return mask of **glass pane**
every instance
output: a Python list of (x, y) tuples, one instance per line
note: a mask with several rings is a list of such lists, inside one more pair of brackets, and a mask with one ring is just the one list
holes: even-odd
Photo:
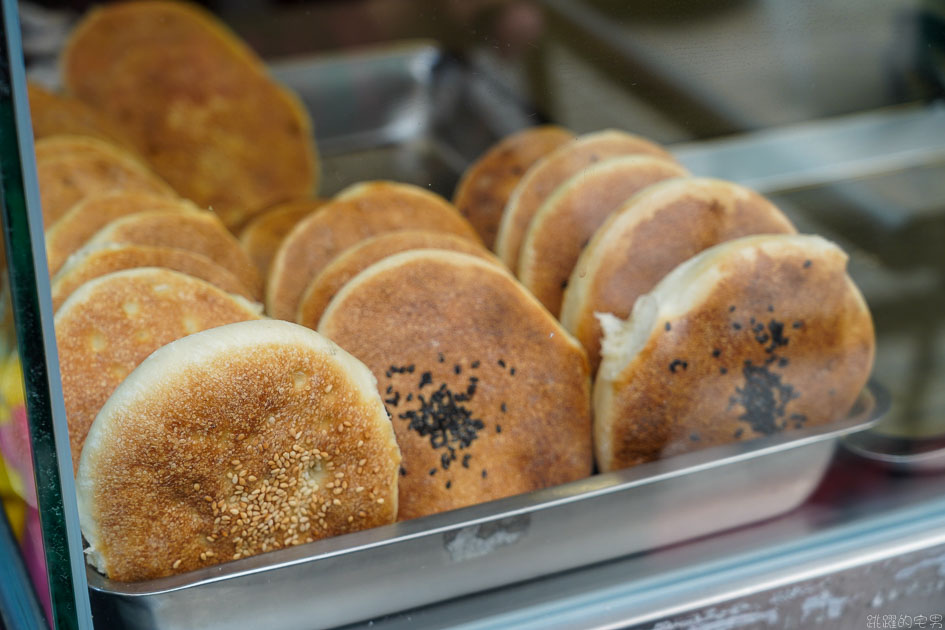
[[(3, 2), (3, 38), (0, 42), (0, 170), (2, 181), (4, 249), (8, 257), (4, 275), (4, 323), (8, 349), (4, 357), (4, 405), (11, 420), (5, 425), (4, 462), (8, 480), (13, 480), (27, 502), (37, 506), (39, 513), (28, 516), (28, 563), (56, 628), (77, 628), (90, 626), (72, 477), (61, 472), (70, 470), (64, 414), (53, 409), (50, 392), (58, 381), (58, 370), (48, 371), (50, 355), (55, 366), (55, 349), (45, 341), (52, 333), (51, 318), (38, 207), (29, 118), (19, 27), (15, 2)], [(65, 466), (61, 467), (58, 451), (65, 443)], [(41, 553), (46, 566), (38, 562)]]

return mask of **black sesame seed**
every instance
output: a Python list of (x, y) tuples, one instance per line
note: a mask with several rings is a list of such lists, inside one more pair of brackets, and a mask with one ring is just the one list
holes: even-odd
[(735, 321), (732, 325), (732, 328), (735, 330), (740, 330), (742, 327), (740, 323), (736, 322)]
[(718, 358), (721, 354), (721, 350), (717, 348), (713, 350), (712, 355), (714, 358)]
[(696, 433), (692, 433), (689, 437), (690, 440), (694, 442), (698, 442), (700, 440), (700, 436)]
[(387, 378), (391, 378), (392, 377), (392, 373), (390, 370), (386, 370), (388, 371), (385, 371), (385, 375)]
[(477, 360), (473, 362), (472, 361), (471, 368), (473, 369), (477, 369), (479, 366), (481, 361)]
[(504, 360), (503, 359), (499, 359), (498, 361), (498, 365), (503, 368), (507, 367), (506, 366), (506, 364)]
[(458, 365), (454, 365), (454, 373), (457, 375), (461, 374), (461, 366), (457, 364)]
[(563, 280), (560, 284), (560, 289), (563, 290), (567, 289), (569, 280)]
[(723, 367), (721, 368), (720, 369), (720, 374), (724, 375), (728, 372), (727, 368)]
[(437, 468), (431, 468), (428, 473), (431, 476), (435, 475), (437, 471)]
[(409, 373), (413, 373), (415, 369), (415, 365), (413, 364), (412, 364), (408, 366), (407, 367), (406, 371)]
[(452, 484), (451, 480), (448, 480), (445, 485), (446, 490), (447, 489), (450, 489)]
[(408, 394), (405, 400), (408, 402), (412, 401), (413, 399), (413, 393), (408, 393)]
[(744, 429), (743, 428), (739, 428), (735, 431), (734, 436), (736, 439), (740, 438), (743, 434), (744, 433)]
[(507, 404), (504, 402), (502, 402), (500, 406), (502, 413), (506, 413), (507, 411)]
[(469, 461), (471, 457), (471, 455), (469, 454), (465, 454), (462, 459), (461, 463), (464, 468), (469, 468)]
[(445, 358), (442, 352), (441, 352), (439, 353), (438, 354), (438, 362), (443, 363), (445, 360)]
[(389, 394), (392, 393), (393, 387), (392, 389), (392, 385), (388, 385), (386, 389), (385, 393)]
[(783, 357), (778, 360), (778, 366), (781, 367), (785, 367), (789, 364), (789, 360)]
[(514, 376), (516, 372), (516, 368), (512, 367), (511, 369), (510, 367), (510, 375), (513, 376)]
[(793, 322), (792, 327), (795, 329), (799, 329), (803, 326), (803, 322), (799, 320)]
[(487, 476), (487, 472), (486, 469), (482, 469), (481, 474), (481, 476), (484, 480)]
[(768, 312), (774, 312), (774, 306), (769, 304), (767, 308)]
[(736, 309), (737, 308), (733, 305), (731, 305), (728, 310), (730, 311), (728, 312), (734, 312)]
[(501, 425), (497, 424), (496, 425), (496, 433), (500, 433), (502, 432), (502, 428)]
[(804, 268), (808, 268), (812, 265), (812, 261), (808, 259), (807, 261), (806, 259), (803, 265)]
[(669, 371), (676, 374), (677, 368), (681, 368), (682, 370), (686, 370), (688, 366), (687, 362), (680, 359), (674, 359), (669, 366)]
[(428, 371), (421, 374), (421, 380), (419, 384), (418, 389), (422, 389), (426, 385), (432, 384), (432, 373)]
[(671, 323), (667, 321), (664, 327), (666, 331), (670, 331), (671, 329)]
[(407, 473), (406, 469), (402, 466), (400, 466), (399, 471), (401, 476), (406, 476), (407, 474)]

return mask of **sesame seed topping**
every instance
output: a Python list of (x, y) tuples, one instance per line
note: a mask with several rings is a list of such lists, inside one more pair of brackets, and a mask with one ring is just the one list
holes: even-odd
[(172, 569), (177, 569), (181, 565), (182, 561), (181, 559), (178, 559), (174, 561), (172, 565)]

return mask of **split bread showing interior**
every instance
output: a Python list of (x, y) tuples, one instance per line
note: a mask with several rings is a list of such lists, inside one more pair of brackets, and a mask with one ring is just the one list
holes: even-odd
[(157, 350), (124, 380), (95, 419), (87, 439), (76, 481), (80, 522), (90, 563), (113, 580), (124, 581), (156, 578), (393, 522), (397, 512), (397, 487), (400, 456), (390, 421), (376, 389), (375, 379), (363, 364), (312, 330), (287, 322), (260, 320), (218, 327), (180, 339)]
[(400, 519), (409, 519), (572, 481), (588, 476), (592, 466), (589, 375), (584, 350), (505, 268), (481, 258), (446, 250), (412, 250), (384, 258), (352, 278), (334, 298), (320, 321), (319, 330), (365, 363), (378, 378), (378, 388), (387, 405), (404, 458), (400, 485)]
[(599, 470), (610, 471), (701, 448), (829, 422), (847, 413), (869, 378), (875, 351), (874, 327), (866, 302), (846, 271), (847, 256), (839, 247), (820, 237), (801, 235), (767, 235), (743, 237), (709, 248), (675, 268), (651, 292), (639, 298), (628, 321), (603, 314), (603, 359), (594, 387), (594, 442)]

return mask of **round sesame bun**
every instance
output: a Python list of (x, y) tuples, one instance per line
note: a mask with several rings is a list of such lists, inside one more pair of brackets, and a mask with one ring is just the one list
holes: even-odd
[(57, 135), (73, 135), (90, 136), (104, 140), (133, 153), (135, 148), (127, 133), (117, 123), (98, 111), (75, 98), (51, 92), (32, 82), (28, 82), (28, 95), (33, 132), (36, 139)]
[(610, 215), (583, 250), (568, 280), (561, 310), (561, 322), (586, 347), (593, 374), (599, 366), (601, 327), (594, 313), (609, 313), (621, 318), (628, 317), (637, 298), (650, 290), (676, 266), (705, 249), (724, 241), (753, 234), (795, 233), (793, 225), (771, 202), (755, 192), (731, 182), (706, 178), (683, 178), (662, 182), (648, 187), (629, 199)]
[(88, 241), (88, 245), (95, 246), (107, 243), (132, 244), (183, 249), (205, 256), (232, 273), (255, 299), (262, 299), (262, 280), (255, 266), (237, 240), (225, 227), (214, 213), (202, 211), (183, 213), (170, 213), (158, 211), (136, 213), (113, 221), (100, 230)]
[(121, 123), (151, 166), (181, 194), (203, 207), (212, 208), (230, 229), (236, 230), (258, 213), (275, 203), (314, 194), (318, 178), (318, 161), (309, 116), (295, 95), (269, 77), (261, 60), (214, 16), (195, 5), (178, 2), (149, 1), (106, 5), (86, 13), (63, 50), (61, 66), (63, 82), (68, 92)]
[(478, 243), (479, 239), (472, 227), (449, 202), (433, 193), (413, 185), (378, 181), (359, 184), (348, 188), (338, 194), (332, 202), (324, 206), (296, 226), (285, 239), (273, 259), (266, 287), (266, 302), (268, 314), (275, 318), (295, 321), (302, 296), (309, 283), (333, 258), (349, 247), (366, 238), (382, 233), (408, 229), (432, 230), (456, 234)]
[(545, 200), (564, 182), (596, 162), (621, 155), (644, 154), (673, 160), (671, 154), (660, 146), (641, 137), (615, 130), (606, 130), (580, 136), (576, 139), (560, 147), (535, 163), (516, 186), (503, 211), (494, 248), (499, 257), (514, 271), (518, 268), (519, 251), (531, 220)]
[(518, 273), (519, 280), (554, 314), (560, 313), (563, 293), (573, 269), (584, 247), (611, 212), (629, 197), (651, 184), (665, 179), (687, 175), (687, 171), (673, 162), (649, 156), (632, 155), (609, 159), (592, 165), (563, 183), (541, 206), (531, 221), (520, 251)]
[(228, 323), (259, 318), (259, 308), (246, 300), (226, 293), (204, 281), (171, 270), (155, 268), (141, 268), (112, 273), (87, 282), (72, 294), (57, 311), (54, 318), (60, 368), (74, 467), (78, 466), (80, 452), (94, 418), (115, 388), (150, 353), (169, 342), (192, 333)]
[(557, 126), (548, 125), (529, 128), (506, 137), (487, 151), (466, 170), (455, 191), (453, 202), (463, 216), (467, 218), (480, 236), (487, 247), (493, 248), (503, 210), (514, 188), (529, 168), (541, 158), (574, 139), (574, 133)]
[(764, 235), (739, 238), (707, 249), (674, 269), (649, 293), (639, 298), (628, 321), (603, 314), (603, 360), (594, 386), (594, 433), (597, 464), (602, 471), (617, 469), (709, 446), (743, 440), (832, 421), (848, 412), (870, 375), (875, 345), (873, 323), (864, 299), (845, 271), (847, 256), (837, 246), (817, 236)]
[(257, 216), (244, 227), (239, 237), (240, 243), (256, 265), (262, 278), (267, 278), (271, 262), (278, 248), (286, 236), (300, 221), (325, 204), (326, 200), (312, 199), (300, 199), (276, 205)]
[(371, 265), (388, 256), (404, 251), (416, 249), (440, 249), (460, 252), (479, 257), (500, 265), (500, 261), (481, 245), (454, 234), (419, 230), (407, 230), (386, 233), (364, 240), (345, 250), (334, 259), (312, 280), (302, 297), (297, 318), (297, 323), (315, 329), (324, 311), (334, 296), (349, 280)]
[(361, 272), (334, 297), (319, 325), (319, 330), (364, 362), (378, 378), (378, 387), (390, 413), (404, 459), (400, 487), (400, 519), (409, 519), (579, 479), (590, 474), (592, 468), (589, 375), (584, 350), (507, 271), (489, 261), (462, 253), (439, 250), (414, 250), (389, 256)]
[(99, 230), (115, 219), (142, 211), (187, 212), (198, 209), (186, 200), (134, 191), (119, 191), (87, 198), (71, 207), (61, 218), (46, 231), (45, 238), (48, 264), (50, 275), (55, 274), (62, 266), (70, 255), (78, 250)]
[(187, 250), (143, 245), (105, 243), (84, 248), (71, 257), (67, 263), (54, 277), (51, 282), (53, 309), (58, 309), (71, 294), (83, 284), (95, 278), (121, 270), (143, 267), (159, 267), (174, 270), (203, 280), (225, 291), (252, 300), (251, 292), (229, 271), (205, 256)]
[(177, 197), (172, 189), (131, 154), (97, 138), (78, 136), (50, 136), (36, 141), (37, 170), (44, 225), (48, 229), (72, 206), (85, 198), (117, 190), (136, 191), (171, 197)]
[(88, 561), (113, 580), (126, 581), (155, 578), (394, 522), (396, 517), (399, 453), (390, 422), (376, 390), (375, 380), (364, 365), (314, 331), (286, 322), (263, 320), (227, 325), (189, 336), (157, 350), (123, 381), (98, 415), (90, 431), (76, 481), (81, 530), (89, 543)]

